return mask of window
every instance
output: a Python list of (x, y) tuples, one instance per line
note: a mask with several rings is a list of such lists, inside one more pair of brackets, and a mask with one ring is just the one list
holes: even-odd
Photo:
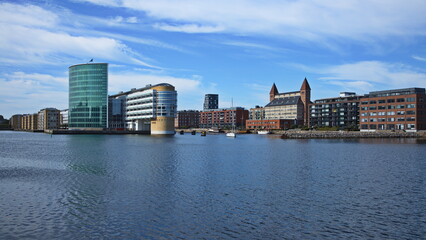
[(369, 113), (368, 112), (365, 112), (361, 113), (361, 116), (369, 116)]
[(385, 100), (383, 98), (382, 100), (378, 100), (378, 103), (381, 104), (385, 103)]
[(394, 122), (395, 120), (395, 118), (388, 118), (389, 123), (390, 122)]
[(368, 110), (368, 107), (361, 107), (361, 110), (366, 111)]
[(378, 115), (381, 116), (385, 116), (386, 114), (386, 112), (379, 112)]
[(390, 105), (389, 104), (388, 109), (395, 109), (395, 106), (394, 105)]
[(361, 104), (363, 105), (368, 104), (368, 101), (362, 101)]
[(372, 104), (376, 104), (377, 102), (374, 100), (372, 100), (368, 103)]
[(414, 115), (415, 113), (415, 111), (406, 111), (406, 114), (409, 115)]
[(397, 105), (396, 108), (399, 109), (404, 109), (405, 107), (405, 105)]
[(368, 129), (368, 125), (366, 124), (361, 124), (361, 129)]
[(386, 106), (378, 106), (378, 109), (381, 110), (386, 109)]
[(397, 115), (404, 115), (405, 113), (405, 111), (397, 111)]
[(415, 108), (415, 104), (407, 104), (406, 107), (409, 108)]
[(398, 116), (397, 121), (405, 121), (405, 118), (403, 117), (399, 117)]
[(409, 102), (414, 102), (415, 100), (415, 98), (406, 98), (406, 101)]
[(370, 122), (377, 122), (377, 119), (375, 118), (370, 118)]
[(387, 102), (390, 103), (394, 103), (395, 101), (395, 99), (388, 99)]
[(371, 106), (370, 105), (369, 110), (376, 110), (376, 106)]
[(399, 98), (398, 97), (397, 102), (405, 102), (405, 99), (403, 98)]
[(370, 116), (376, 116), (378, 114), (376, 112), (372, 112), (371, 111)]
[(410, 121), (415, 121), (415, 117), (407, 117), (407, 119), (405, 120)]
[(377, 126), (374, 124), (370, 124), (369, 127), (370, 125), (370, 129), (376, 129)]

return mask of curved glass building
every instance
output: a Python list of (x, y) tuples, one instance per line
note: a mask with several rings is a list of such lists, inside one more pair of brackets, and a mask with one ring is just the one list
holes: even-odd
[(107, 128), (108, 98), (107, 92), (108, 86), (108, 63), (89, 63), (74, 65), (69, 67), (69, 129), (94, 130), (101, 130)]

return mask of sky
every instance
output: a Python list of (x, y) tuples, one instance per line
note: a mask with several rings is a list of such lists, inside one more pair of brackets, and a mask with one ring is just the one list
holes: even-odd
[(189, 0), (52, 0), (10, 1), (0, 0), (0, 114), (7, 118), (15, 114), (35, 113), (45, 107), (68, 108), (68, 67), (75, 64), (86, 63), (91, 60), (109, 63), (109, 94), (164, 82), (174, 85), (178, 93), (178, 110), (201, 110), (205, 93), (219, 94), (219, 108), (238, 106), (249, 108), (268, 104), (270, 88), (274, 82), (280, 92), (298, 91), (305, 76), (311, 87), (311, 100), (338, 96), (340, 92), (349, 91), (364, 94), (371, 91), (413, 87), (426, 88), (426, 0), (347, 0), (343, 1), (327, 0), (219, 0), (211, 1)]

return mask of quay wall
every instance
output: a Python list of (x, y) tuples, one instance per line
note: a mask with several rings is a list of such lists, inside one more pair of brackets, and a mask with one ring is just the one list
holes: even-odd
[(296, 139), (318, 139), (325, 138), (323, 139), (332, 138), (415, 138), (426, 137), (425, 132), (398, 132), (384, 131), (370, 132), (348, 131), (287, 131), (282, 133), (281, 138)]

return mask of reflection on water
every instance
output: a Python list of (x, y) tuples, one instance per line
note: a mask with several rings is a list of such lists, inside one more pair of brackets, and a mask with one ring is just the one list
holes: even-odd
[(0, 203), (0, 239), (28, 238), (47, 239), (122, 238), (127, 239), (205, 239), (321, 239), (325, 238), (342, 239), (352, 238), (367, 239), (420, 239), (426, 235), (426, 204), (425, 183), (426, 169), (424, 140), (412, 139), (364, 139), (296, 140), (275, 138), (271, 136), (240, 135), (234, 140), (221, 135), (209, 135), (205, 137), (186, 135), (177, 135), (173, 137), (157, 137), (132, 135), (118, 136), (89, 135), (67, 136), (12, 132), (0, 132), (0, 187), (2, 199)]

